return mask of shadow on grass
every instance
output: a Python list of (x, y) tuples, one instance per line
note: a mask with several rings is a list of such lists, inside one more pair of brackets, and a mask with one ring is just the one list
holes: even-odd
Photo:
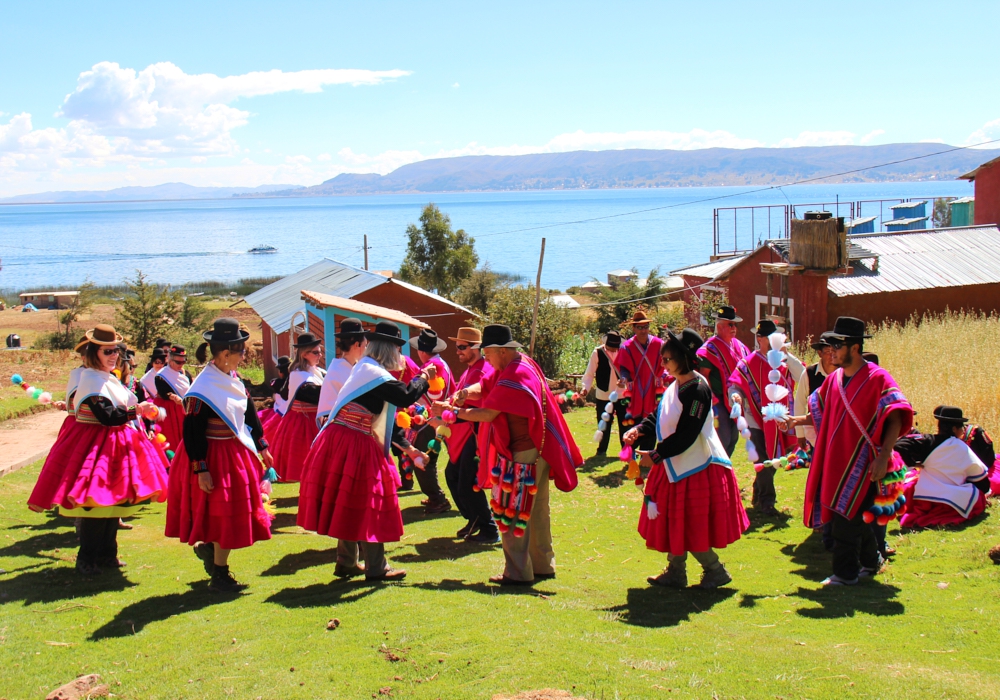
[(556, 592), (542, 589), (543, 582), (537, 582), (531, 586), (502, 586), (483, 581), (479, 581), (471, 583), (458, 579), (443, 579), (439, 581), (422, 582), (408, 587), (429, 591), (460, 592), (472, 592), (491, 596), (500, 595), (525, 595), (531, 597), (542, 595), (549, 597), (557, 596)]
[(297, 527), (296, 513), (277, 513), (272, 521), (271, 528), (273, 534), (282, 534), (275, 532), (285, 528)]
[(988, 507), (987, 510), (972, 518), (956, 524), (941, 525), (925, 527), (917, 527), (909, 526), (904, 528), (900, 526), (900, 532), (905, 534), (923, 531), (960, 532), (968, 528), (977, 526), (988, 518), (991, 510)]
[(0, 557), (26, 556), (35, 558), (52, 559), (49, 555), (43, 553), (58, 549), (63, 550), (76, 550), (79, 545), (75, 531), (72, 526), (72, 521), (68, 521), (70, 526), (64, 530), (46, 532), (30, 536), (25, 539), (16, 541), (0, 549)]
[(107, 638), (129, 637), (141, 631), (150, 623), (163, 621), (177, 615), (194, 612), (216, 604), (227, 602), (239, 598), (241, 594), (217, 594), (208, 590), (206, 581), (190, 584), (192, 589), (184, 593), (176, 593), (154, 596), (129, 605), (119, 611), (114, 618), (93, 632), (89, 638), (94, 641)]
[(618, 460), (616, 456), (601, 456), (595, 455), (586, 459), (581, 467), (576, 471), (579, 473), (592, 473)]
[(74, 524), (73, 520), (59, 515), (56, 510), (50, 510), (43, 513), (46, 517), (44, 521), (40, 523), (25, 523), (8, 526), (10, 530), (50, 530), (60, 528), (72, 528)]
[(829, 575), (831, 558), (831, 554), (826, 550), (823, 544), (821, 530), (813, 530), (805, 540), (798, 545), (788, 544), (782, 547), (780, 551), (789, 558), (792, 563), (803, 567), (789, 572), (809, 580), (821, 581)]
[(261, 573), (262, 576), (283, 576), (292, 575), (302, 570), (313, 567), (331, 565), (336, 564), (337, 552), (336, 547), (324, 550), (310, 549), (285, 555), (276, 563)]
[(599, 487), (604, 488), (616, 488), (627, 482), (626, 475), (627, 468), (623, 466), (620, 470), (616, 470), (609, 473), (598, 476), (590, 476), (592, 482)]
[(846, 587), (825, 587), (817, 589), (808, 589), (800, 587), (796, 592), (789, 594), (818, 604), (820, 607), (798, 609), (796, 614), (813, 619), (834, 619), (852, 617), (858, 612), (878, 616), (896, 616), (904, 614), (905, 610), (903, 603), (896, 599), (900, 589), (896, 586), (880, 584), (876, 581), (867, 581), (856, 586)]
[(371, 595), (380, 589), (389, 585), (402, 585), (379, 582), (368, 582), (363, 579), (336, 579), (326, 583), (319, 583), (297, 588), (286, 588), (275, 593), (266, 599), (266, 602), (274, 603), (290, 609), (316, 607), (326, 607), (331, 605), (351, 603)]
[(705, 612), (715, 605), (729, 599), (737, 593), (735, 589), (721, 588), (710, 591), (703, 591), (693, 588), (678, 590), (652, 586), (641, 588), (629, 588), (626, 603), (603, 610), (615, 619), (624, 623), (644, 627), (673, 627), (689, 619), (694, 615)]
[(499, 545), (488, 545), (476, 544), (461, 540), (457, 540), (446, 537), (435, 537), (422, 542), (411, 545), (415, 549), (415, 553), (399, 554), (392, 556), (393, 562), (410, 563), (418, 563), (434, 561), (452, 560), (457, 559), (492, 549)]
[(787, 512), (779, 510), (776, 515), (765, 515), (755, 508), (751, 507), (746, 510), (750, 524), (745, 534), (759, 531), (765, 533), (777, 530), (788, 529), (790, 526), (789, 522), (794, 516)]
[(435, 519), (460, 517), (459, 511), (454, 507), (442, 513), (432, 514), (424, 514), (424, 505), (416, 505), (401, 509), (401, 513), (404, 525), (409, 525), (418, 522)]
[(128, 580), (119, 569), (103, 569), (100, 575), (85, 577), (77, 573), (72, 563), (65, 565), (52, 566), (23, 572), (12, 578), (0, 581), (0, 605), (7, 605), (16, 602), (22, 602), (27, 605), (60, 601), (85, 599), (105, 592), (119, 592), (137, 585)]
[(277, 509), (291, 508), (296, 508), (297, 510), (299, 499), (298, 495), (293, 497), (281, 497), (272, 499), (271, 502)]

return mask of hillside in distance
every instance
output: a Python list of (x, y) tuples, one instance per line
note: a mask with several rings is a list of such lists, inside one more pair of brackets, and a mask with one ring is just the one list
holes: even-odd
[(227, 198), (243, 194), (264, 195), (278, 191), (285, 193), (294, 192), (295, 185), (282, 184), (266, 185), (255, 187), (201, 187), (180, 183), (166, 183), (155, 186), (130, 186), (101, 191), (55, 191), (22, 195), (1, 199), (0, 202), (25, 204), (36, 203), (100, 202), (159, 200), (177, 200)]
[[(966, 149), (914, 160), (906, 160), (953, 148), (936, 142), (869, 146), (842, 146), (738, 149), (716, 148), (693, 150), (639, 150), (583, 151), (513, 156), (469, 156), (426, 160), (405, 165), (386, 175), (345, 173), (317, 185), (283, 192), (272, 192), (263, 196), (317, 196), (396, 193), (703, 186), (775, 185), (851, 171), (883, 163), (906, 161), (880, 168), (847, 174), (823, 180), (827, 183), (941, 180), (951, 180), (1000, 155), (1000, 150)], [(249, 194), (235, 196), (262, 196)]]

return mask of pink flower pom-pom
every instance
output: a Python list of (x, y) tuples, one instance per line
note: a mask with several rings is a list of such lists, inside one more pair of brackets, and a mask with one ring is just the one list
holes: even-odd
[(456, 422), (457, 418), (456, 414), (452, 411), (447, 409), (442, 412), (442, 418), (446, 424), (452, 424)]
[(619, 458), (621, 461), (626, 462), (632, 459), (632, 449), (630, 446), (626, 446), (621, 449), (619, 454)]
[(52, 397), (51, 393), (47, 392), (43, 392), (38, 399), (39, 403), (46, 405), (52, 403)]
[(162, 430), (160, 425), (154, 423), (153, 427), (152, 425), (152, 430), (154, 433), (158, 433)]
[(270, 480), (264, 479), (260, 484), (260, 489), (261, 493), (270, 495), (272, 492), (272, 486)]

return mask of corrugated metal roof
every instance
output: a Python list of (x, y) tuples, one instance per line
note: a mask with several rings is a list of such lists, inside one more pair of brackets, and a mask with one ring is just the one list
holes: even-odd
[(992, 166), (995, 164), (1000, 163), (1000, 156), (982, 164), (970, 172), (960, 176), (956, 179), (974, 180), (981, 169)]
[(927, 200), (922, 201), (914, 201), (901, 203), (893, 205), (889, 207), (890, 210), (899, 209), (903, 209), (916, 208), (927, 205)]
[(875, 216), (869, 216), (871, 217), (858, 218), (850, 220), (845, 223), (845, 227), (852, 228), (875, 220), (879, 217)]
[(289, 330), (292, 315), (303, 308), (301, 294), (304, 289), (349, 298), (390, 281), (386, 277), (350, 266), (328, 258), (320, 261), (248, 295), (245, 300), (277, 334)]
[(927, 215), (921, 217), (901, 218), (883, 221), (885, 226), (890, 226), (909, 225), (930, 219)]
[[(849, 236), (848, 243), (848, 256), (849, 260), (859, 260), (876, 257), (876, 254), (852, 241)], [(767, 244), (779, 251), (782, 256), (787, 259), (789, 257), (790, 239), (774, 239), (767, 241)], [(859, 236), (864, 234), (856, 234)]]
[(671, 271), (670, 275), (700, 277), (714, 280), (722, 276), (745, 259), (748, 255), (739, 255), (711, 262), (679, 269)]
[(850, 237), (852, 242), (861, 244), (878, 256), (878, 267), (872, 271), (872, 266), (855, 263), (851, 275), (829, 277), (828, 287), (831, 293), (842, 296), (1000, 283), (1000, 230), (995, 226), (974, 226), (970, 227), (911, 231), (894, 233), (860, 234)]
[(961, 198), (953, 200), (948, 203), (950, 205), (971, 203), (975, 201), (975, 196), (970, 196)]
[(320, 308), (334, 307), (346, 311), (404, 324), (412, 327), (424, 329), (431, 328), (428, 324), (424, 323), (401, 311), (341, 297), (307, 290), (302, 290), (300, 299), (310, 302)]
[(580, 308), (580, 305), (572, 296), (564, 294), (549, 296), (549, 300), (558, 307), (569, 309), (573, 309)]
[(388, 280), (391, 284), (398, 285), (410, 290), (439, 301), (469, 315), (469, 316), (479, 318), (478, 314), (446, 298), (396, 278), (392, 278)]

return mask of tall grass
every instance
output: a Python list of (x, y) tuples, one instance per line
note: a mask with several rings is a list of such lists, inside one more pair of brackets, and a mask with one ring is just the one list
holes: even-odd
[(876, 328), (873, 339), (866, 341), (866, 349), (878, 354), (881, 366), (890, 372), (919, 414), (918, 420), (923, 431), (932, 431), (935, 424), (932, 414), (934, 408), (942, 404), (959, 406), (974, 423), (981, 425), (994, 436), (1000, 435), (1000, 406), (997, 401), (1000, 376), (996, 369), (1000, 364), (1000, 316), (961, 312), (947, 312), (940, 315), (914, 316), (904, 324), (889, 323)]

